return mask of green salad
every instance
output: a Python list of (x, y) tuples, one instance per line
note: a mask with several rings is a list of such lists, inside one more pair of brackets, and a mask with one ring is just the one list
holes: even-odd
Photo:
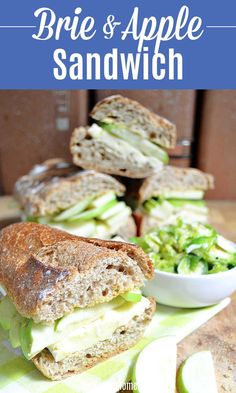
[(153, 262), (154, 267), (159, 270), (167, 272), (187, 275), (200, 274), (211, 274), (226, 271), (236, 266), (236, 248), (234, 244), (217, 233), (217, 232), (211, 225), (198, 223), (192, 224), (185, 223), (179, 219), (176, 224), (163, 227), (155, 230), (142, 237), (131, 238), (131, 240), (142, 248), (149, 256)]

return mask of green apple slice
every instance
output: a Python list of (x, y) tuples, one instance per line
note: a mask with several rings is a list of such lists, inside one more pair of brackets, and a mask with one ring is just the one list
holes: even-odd
[(91, 203), (91, 207), (97, 208), (103, 206), (109, 202), (113, 200), (116, 200), (116, 194), (112, 191), (106, 193), (102, 195), (101, 195), (94, 199)]
[(20, 347), (20, 329), (21, 325), (24, 321), (24, 318), (22, 317), (18, 314), (13, 318), (9, 332), (9, 337), (12, 347), (15, 348)]
[(78, 222), (90, 220), (90, 219), (95, 218), (101, 215), (101, 214), (117, 204), (118, 203), (116, 200), (112, 200), (106, 204), (97, 208), (93, 208), (85, 211), (79, 214), (75, 215), (68, 220), (68, 221), (72, 222), (74, 221), (78, 221)]
[(0, 302), (0, 326), (5, 330), (10, 330), (13, 318), (17, 315), (17, 311), (15, 307), (8, 296), (6, 296), (2, 298)]
[(162, 198), (169, 199), (184, 199), (195, 200), (199, 200), (203, 199), (204, 195), (204, 192), (200, 190), (184, 190), (186, 191), (180, 190), (171, 190), (173, 191), (164, 192), (161, 196)]
[(110, 239), (111, 235), (112, 235), (112, 231), (107, 224), (99, 221), (96, 222), (95, 230), (93, 234), (93, 237), (96, 237), (100, 239)]
[(113, 230), (113, 233), (122, 226), (126, 224), (128, 217), (131, 216), (132, 212), (131, 208), (127, 206), (126, 207), (122, 209), (122, 211), (110, 217), (106, 220), (107, 225)]
[(49, 223), (49, 225), (55, 228), (63, 230), (73, 235), (77, 236), (86, 237), (90, 237), (94, 236), (96, 229), (96, 221), (94, 220), (89, 220), (81, 223), (75, 222), (69, 222), (53, 223)]
[(63, 331), (68, 333), (71, 329), (70, 328), (86, 325), (88, 322), (93, 321), (99, 318), (106, 313), (123, 305), (125, 301), (119, 296), (110, 301), (110, 302), (99, 304), (93, 307), (89, 307), (84, 309), (80, 308), (75, 309), (71, 314), (66, 315), (57, 321), (55, 329), (56, 332), (63, 332)]
[(132, 290), (123, 294), (124, 295), (120, 295), (122, 298), (129, 302), (135, 303), (139, 302), (142, 298), (142, 294), (140, 289), (136, 289)]
[(175, 338), (171, 336), (165, 336), (167, 337), (162, 337), (152, 342), (143, 349), (138, 358), (134, 368), (132, 381), (134, 386), (134, 391), (138, 393), (149, 393), (155, 391), (163, 393), (175, 393), (176, 364), (177, 356), (177, 347)]
[(197, 200), (179, 199), (169, 199), (168, 197), (168, 202), (174, 206), (175, 207), (186, 207), (184, 206), (189, 205), (197, 207), (205, 207), (205, 201), (201, 200)]
[(179, 393), (201, 393), (205, 392), (210, 393), (217, 393), (217, 387), (212, 356), (210, 351), (202, 351), (196, 353), (192, 355), (183, 362), (179, 369), (177, 377), (177, 387)]
[(136, 148), (140, 150), (144, 155), (149, 156), (153, 156), (155, 157), (162, 162), (166, 164), (168, 163), (169, 159), (168, 154), (160, 147), (147, 139), (143, 138), (139, 135), (135, 133), (130, 131), (119, 125), (115, 124), (103, 124), (103, 128), (107, 130), (110, 133), (117, 137), (126, 141), (131, 145)]
[(54, 325), (35, 324), (32, 320), (27, 320), (20, 326), (20, 343), (23, 353), (27, 359), (30, 359), (49, 345), (54, 341), (55, 334), (54, 329)]
[(168, 219), (168, 218), (174, 211), (174, 207), (167, 201), (163, 201), (161, 204), (159, 201), (155, 201), (153, 198), (145, 203), (145, 207), (153, 217), (155, 217), (159, 219), (164, 219), (162, 220)]
[(65, 210), (61, 213), (55, 217), (54, 216), (54, 221), (57, 222), (68, 220), (70, 218), (80, 213), (84, 210), (86, 209), (86, 208), (91, 202), (93, 198), (90, 197), (78, 202), (78, 203), (71, 207)]
[(117, 204), (113, 206), (109, 209), (104, 212), (105, 213), (100, 214), (98, 218), (102, 220), (105, 220), (121, 212), (126, 208), (126, 204), (123, 202), (117, 202)]

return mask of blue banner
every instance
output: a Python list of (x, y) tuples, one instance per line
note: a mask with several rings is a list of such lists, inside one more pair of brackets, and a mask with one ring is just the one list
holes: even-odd
[(236, 88), (236, 0), (215, 1), (209, 0), (188, 1), (158, 0), (138, 0), (100, 1), (92, 0), (80, 1), (76, 0), (46, 1), (9, 0), (1, 3), (0, 26), (1, 59), (0, 66), (0, 89), (7, 89), (136, 89), (165, 89), (203, 88), (213, 89)]

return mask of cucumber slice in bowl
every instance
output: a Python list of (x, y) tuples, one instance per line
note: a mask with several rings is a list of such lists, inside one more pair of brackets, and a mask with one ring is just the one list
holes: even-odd
[(196, 353), (192, 355), (180, 366), (177, 377), (177, 388), (179, 393), (217, 393), (217, 388), (215, 375), (213, 361), (210, 351), (202, 351)]
[(234, 243), (220, 235), (218, 235), (217, 238), (217, 245), (222, 249), (230, 253), (235, 253), (236, 255), (236, 245)]
[(199, 258), (191, 255), (183, 257), (178, 266), (177, 269), (178, 274), (189, 275), (200, 275), (207, 274), (208, 272), (208, 266), (207, 262), (199, 260)]

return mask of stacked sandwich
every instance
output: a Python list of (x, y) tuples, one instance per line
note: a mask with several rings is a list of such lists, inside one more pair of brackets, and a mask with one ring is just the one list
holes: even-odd
[(6, 295), (0, 302), (0, 325), (8, 332), (11, 343), (14, 348), (20, 347), (27, 359), (31, 360), (44, 375), (51, 379), (57, 380), (83, 371), (110, 357), (115, 355), (133, 346), (141, 337), (155, 310), (155, 301), (142, 296), (139, 290), (145, 279), (152, 279), (153, 269), (150, 259), (141, 249), (134, 245), (110, 241), (80, 238), (42, 224), (34, 223), (17, 223), (0, 231), (0, 283), (3, 287)]
[(167, 120), (151, 112), (136, 102), (120, 96), (112, 96), (98, 103), (92, 111), (91, 116), (94, 121), (91, 127), (81, 127), (74, 130), (71, 140), (71, 149), (74, 165), (59, 159), (52, 159), (34, 167), (27, 175), (20, 178), (15, 184), (15, 195), (23, 210), (25, 220), (46, 224), (79, 236), (95, 237), (108, 239), (117, 235), (127, 240), (136, 234), (136, 228), (130, 207), (121, 199), (126, 190), (124, 185), (108, 174), (119, 175), (134, 178), (144, 178), (153, 174), (162, 169), (168, 161), (168, 155), (164, 149), (174, 147), (176, 135), (175, 126)]
[(179, 219), (186, 223), (195, 223), (193, 222), (207, 223), (208, 219), (208, 209), (203, 199), (205, 191), (214, 187), (214, 180), (212, 175), (204, 173), (199, 170), (191, 168), (181, 168), (170, 166), (166, 166), (158, 173), (145, 179), (139, 191), (139, 208), (136, 213), (140, 220), (140, 235), (144, 234), (154, 228), (159, 228), (171, 224), (176, 224)]
[(78, 236), (106, 238), (108, 239), (116, 235), (127, 239), (136, 234), (136, 227), (132, 215), (131, 209), (120, 199), (125, 193), (125, 186), (111, 176), (93, 171), (80, 170), (75, 166), (69, 163), (59, 159), (52, 159), (34, 167), (27, 175), (22, 177), (16, 182), (15, 189), (15, 195), (23, 209), (23, 219), (27, 221), (32, 221), (52, 226)]
[(168, 162), (168, 155), (164, 149), (174, 147), (176, 138), (176, 128), (171, 122), (153, 113), (135, 101), (118, 95), (109, 97), (98, 103), (94, 108), (90, 114), (94, 122), (91, 127), (80, 127), (75, 130), (72, 136), (71, 143), (71, 152), (73, 156), (73, 162), (80, 167), (88, 169), (94, 169), (106, 173), (140, 179), (151, 175), (163, 168), (163, 165)]
[(18, 180), (15, 187), (15, 194), (24, 212), (25, 220), (46, 224), (66, 231), (75, 235), (110, 239), (118, 235), (126, 240), (136, 234), (136, 228), (131, 209), (123, 199), (126, 193), (126, 188), (122, 183), (110, 175), (115, 175), (133, 179), (144, 179), (138, 194), (139, 205), (135, 215), (140, 226), (137, 231), (142, 234), (153, 228), (175, 223), (180, 218), (185, 222), (207, 222), (208, 211), (203, 199), (205, 190), (213, 188), (213, 177), (198, 170), (190, 168), (177, 168), (166, 165), (168, 161), (168, 155), (165, 149), (174, 148), (176, 139), (176, 128), (174, 124), (150, 111), (135, 101), (118, 95), (109, 97), (96, 104), (90, 115), (93, 121), (92, 126), (76, 128), (72, 134), (70, 148), (74, 165), (59, 159), (48, 160), (40, 165), (35, 166), (29, 173)]

